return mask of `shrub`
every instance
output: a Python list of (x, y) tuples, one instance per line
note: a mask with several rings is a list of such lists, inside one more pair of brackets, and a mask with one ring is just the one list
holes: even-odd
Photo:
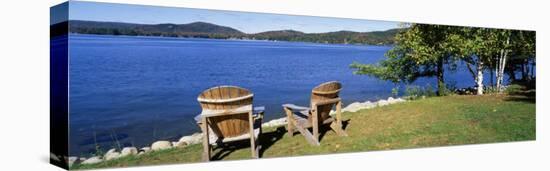
[[(453, 80), (454, 81), (449, 81), (449, 82), (446, 86), (443, 93), (440, 95), (444, 95), (443, 96), (456, 94), (456, 90), (458, 89), (456, 85), (457, 83), (457, 82)], [(435, 97), (435, 94), (434, 95)]]
[(391, 92), (393, 97), (398, 97), (399, 86), (392, 88)]
[(405, 92), (406, 96), (410, 99), (416, 99), (420, 96), (421, 92), (421, 90), (419, 86), (406, 86)]
[(424, 87), (418, 86), (406, 86), (405, 93), (405, 94), (407, 97), (407, 98), (412, 100), (417, 99), (423, 97), (429, 97), (436, 96), (436, 93), (434, 88), (428, 84), (428, 85)]
[[(436, 92), (433, 87), (429, 84), (428, 83), (424, 89), (423, 94), (425, 96), (431, 97), (432, 96), (436, 96)], [(447, 94), (446, 92), (445, 94)]]
[(499, 93), (498, 89), (494, 86), (485, 86), (484, 88), (484, 92), (482, 93), (487, 94), (492, 94)]
[(523, 88), (523, 86), (517, 84), (513, 84), (508, 86), (507, 87), (504, 92), (508, 94), (517, 94), (521, 93), (521, 92)]

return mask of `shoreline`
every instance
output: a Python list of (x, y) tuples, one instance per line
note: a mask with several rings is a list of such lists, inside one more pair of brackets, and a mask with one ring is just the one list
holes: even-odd
[(247, 39), (229, 38), (225, 39), (219, 38), (214, 38), (192, 37), (181, 37), (161, 36), (139, 35), (123, 35), (101, 34), (93, 34), (85, 33), (71, 32), (66, 35), (71, 36), (71, 35), (76, 36), (110, 36), (128, 38), (147, 38), (156, 39), (154, 38), (161, 39), (172, 39), (177, 40), (188, 39), (209, 40), (228, 41), (251, 42), (261, 42), (284, 43), (298, 43), (309, 44), (328, 45), (351, 46), (375, 46), (390, 47), (395, 45), (393, 44), (363, 44), (347, 43), (349, 44), (341, 43), (326, 43), (318, 42), (296, 41), (277, 40), (259, 39)]
[[(70, 168), (74, 163), (83, 164), (95, 164), (131, 155), (140, 155), (154, 151), (156, 151), (174, 148), (184, 148), (189, 145), (200, 144), (203, 136), (202, 132), (196, 132), (190, 135), (183, 136), (177, 141), (159, 140), (155, 141), (149, 146), (139, 148), (137, 147), (124, 147), (119, 151), (115, 148), (110, 149), (104, 155), (95, 155), (88, 158), (86, 157), (74, 156), (64, 157)], [(372, 101), (354, 102), (342, 108), (342, 112), (356, 112), (360, 110), (369, 109), (399, 103), (406, 102), (405, 97), (400, 97), (396, 98), (390, 97), (389, 98), (371, 102)], [(262, 127), (278, 127), (287, 125), (286, 117), (281, 118), (273, 119), (269, 121), (262, 123)], [(50, 153), (50, 158), (59, 160), (61, 157)], [(330, 114), (331, 115), (336, 114), (333, 109)]]

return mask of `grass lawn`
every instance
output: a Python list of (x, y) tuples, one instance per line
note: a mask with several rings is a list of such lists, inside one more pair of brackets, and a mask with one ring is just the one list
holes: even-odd
[[(535, 140), (535, 117), (535, 98), (522, 95), (499, 95), (465, 96), (454, 95), (456, 96), (434, 97), (364, 110), (353, 113), (344, 113), (345, 127), (348, 137), (340, 137), (331, 131), (326, 131), (326, 134), (321, 133), (321, 146), (310, 146), (298, 132), (293, 136), (288, 136), (284, 127), (274, 128), (265, 128), (260, 140), (262, 147), (260, 154), (262, 158), (296, 156), (318, 154), (382, 150), (455, 145), (516, 141)], [(199, 143), (182, 148), (177, 148), (149, 153), (139, 156), (129, 156), (92, 165), (73, 165), (72, 169), (87, 169), (111, 167), (120, 167), (180, 163), (201, 162), (202, 147)], [(214, 151), (214, 159), (222, 160), (250, 159), (249, 142), (241, 144), (236, 144), (233, 148), (222, 151), (218, 149)]]

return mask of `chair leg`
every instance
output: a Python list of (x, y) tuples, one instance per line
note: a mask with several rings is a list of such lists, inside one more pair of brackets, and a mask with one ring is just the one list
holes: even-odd
[(346, 132), (341, 128), (341, 125), (335, 122), (333, 122), (330, 124), (330, 128), (334, 131), (335, 131), (338, 136), (348, 136)]
[(261, 151), (262, 146), (260, 144), (260, 140), (263, 132), (262, 127), (261, 125), (262, 121), (260, 121), (260, 125), (258, 137), (255, 140), (256, 149), (255, 150), (257, 158), (260, 158), (259, 151), (260, 149)]
[(294, 134), (294, 129), (297, 129), (305, 138), (308, 142), (309, 143), (313, 145), (318, 146), (320, 145), (318, 139), (316, 140), (312, 134), (308, 130), (303, 127), (303, 125), (298, 124), (296, 120), (294, 119), (293, 115), (292, 110), (288, 109), (289, 108), (284, 108), (285, 111), (287, 115), (287, 126), (288, 134), (291, 136), (295, 135)]
[(329, 126), (340, 136), (348, 136), (346, 132), (342, 129), (343, 126), (342, 121), (341, 110), (342, 106), (342, 102), (340, 100), (336, 105), (336, 120)]
[(319, 142), (314, 140), (314, 136), (311, 134), (312, 133), (303, 127), (303, 126), (298, 124), (295, 120), (291, 120), (291, 121), (298, 131), (303, 135), (307, 142), (311, 144), (312, 145), (319, 146), (320, 144)]
[(292, 114), (293, 116), (292, 110), (288, 109), (289, 108), (284, 108), (285, 112), (287, 115), (287, 128), (288, 134), (292, 137), (294, 133), (294, 129), (292, 123), (293, 118)]
[(208, 126), (207, 119), (206, 117), (203, 117), (202, 120), (201, 128), (203, 133), (203, 155), (202, 157), (203, 161), (208, 161), (210, 160), (210, 156), (211, 150), (209, 140)]
[(260, 137), (262, 133), (261, 129), (260, 132), (258, 136), (255, 140), (255, 147), (254, 151), (255, 149), (255, 154), (256, 158), (260, 158), (259, 151), (261, 149), (261, 145), (259, 145)]
[(258, 157), (256, 153), (256, 139), (254, 133), (254, 120), (252, 116), (252, 110), (249, 114), (249, 124), (250, 136), (251, 148), (252, 158), (256, 158)]
[(314, 108), (311, 110), (312, 114), (312, 124), (313, 138), (318, 144), (319, 142), (319, 124), (318, 119), (317, 106), (311, 106)]

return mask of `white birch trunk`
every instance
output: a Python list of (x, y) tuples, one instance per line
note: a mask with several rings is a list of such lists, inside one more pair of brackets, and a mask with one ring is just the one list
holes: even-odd
[(497, 60), (495, 66), (495, 78), (496, 84), (490, 86), (493, 86), (493, 88), (500, 86), (498, 84), (498, 71), (499, 61), (500, 61), (497, 55)]
[(500, 76), (499, 80), (500, 86), (498, 90), (500, 92), (504, 91), (503, 90), (502, 88), (503, 82), (504, 71), (506, 64), (507, 54), (509, 53), (505, 52), (502, 60), (502, 64), (500, 69), (502, 69), (498, 72), (500, 72)]
[[(502, 92), (503, 89), (502, 88), (504, 72), (506, 61), (508, 54), (508, 50), (505, 49), (501, 49), (499, 57), (498, 69), (497, 78), (497, 90), (498, 92)], [(510, 37), (508, 37), (505, 43), (506, 46), (508, 46), (510, 42)]]
[(483, 95), (483, 63), (480, 58), (479, 61), (477, 63), (477, 75), (475, 80), (477, 85), (477, 95)]
[(503, 51), (501, 50), (498, 55), (497, 58), (497, 66), (495, 67), (496, 75), (495, 74), (496, 78), (496, 89), (499, 90), (501, 86), (500, 79), (500, 73), (501, 63)]

